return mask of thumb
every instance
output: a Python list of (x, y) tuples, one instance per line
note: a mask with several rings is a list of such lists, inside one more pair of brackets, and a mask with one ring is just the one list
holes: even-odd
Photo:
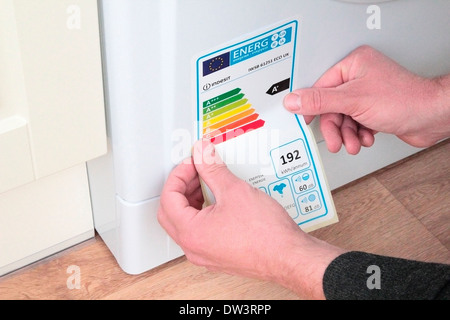
[(228, 168), (221, 158), (219, 154), (217, 153), (213, 143), (208, 140), (201, 140), (194, 143), (193, 154), (194, 164), (199, 175), (209, 188), (218, 202), (225, 198), (225, 194), (228, 192), (241, 180), (235, 176)]
[(314, 116), (329, 113), (340, 113), (349, 115), (349, 111), (346, 107), (348, 106), (349, 98), (344, 91), (337, 88), (309, 88), (305, 89), (299, 89), (292, 92), (287, 95), (284, 100), (284, 105), (287, 110), (293, 113), (300, 114), (306, 116)]

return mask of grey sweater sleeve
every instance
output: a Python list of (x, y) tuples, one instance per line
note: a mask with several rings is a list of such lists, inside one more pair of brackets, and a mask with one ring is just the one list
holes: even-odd
[(381, 300), (450, 300), (450, 265), (443, 264), (422, 262), (353, 251), (344, 254), (336, 258), (327, 268), (324, 275), (323, 286), (326, 299), (333, 300), (368, 300), (372, 299)]

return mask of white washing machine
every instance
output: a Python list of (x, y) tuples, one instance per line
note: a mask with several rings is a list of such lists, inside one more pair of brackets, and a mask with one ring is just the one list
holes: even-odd
[[(182, 250), (176, 245), (159, 225), (156, 216), (160, 194), (165, 180), (176, 163), (198, 138), (197, 109), (198, 61), (205, 53), (211, 53), (249, 38), (293, 21), (299, 29), (293, 36), (297, 44), (295, 55), (295, 87), (309, 87), (329, 68), (358, 46), (368, 44), (381, 51), (412, 71), (424, 76), (433, 76), (448, 73), (450, 69), (450, 0), (345, 1), (329, 0), (183, 0), (108, 0), (99, 2), (102, 24), (103, 53), (109, 151), (106, 156), (89, 162), (88, 166), (95, 227), (110, 249), (124, 271), (131, 274), (138, 274), (164, 263), (183, 254)], [(347, 155), (343, 149), (338, 155), (327, 151), (315, 122), (312, 127), (331, 190), (419, 151), (391, 136), (378, 133), (375, 145), (356, 156)]]

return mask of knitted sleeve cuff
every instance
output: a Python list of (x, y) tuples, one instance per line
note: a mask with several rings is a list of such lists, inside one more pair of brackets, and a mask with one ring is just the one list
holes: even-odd
[(353, 251), (338, 256), (327, 268), (324, 275), (323, 286), (325, 297), (330, 300), (402, 300), (411, 300), (450, 299), (450, 265), (434, 263), (429, 263), (383, 256), (361, 252)]

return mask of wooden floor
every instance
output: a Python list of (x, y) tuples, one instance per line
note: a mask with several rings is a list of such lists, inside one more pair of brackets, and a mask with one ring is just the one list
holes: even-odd
[[(340, 223), (312, 232), (315, 236), (345, 248), (425, 261), (450, 263), (450, 140), (449, 140), (334, 191), (333, 195), (340, 219)], [(20, 270), (0, 278), (0, 299), (275, 299), (299, 299), (296, 295), (276, 284), (211, 272), (191, 264), (182, 257), (156, 269), (137, 276), (126, 275), (119, 267), (100, 237), (86, 242)], [(81, 288), (70, 290), (67, 285), (68, 277), (67, 268), (74, 265), (80, 268)]]

